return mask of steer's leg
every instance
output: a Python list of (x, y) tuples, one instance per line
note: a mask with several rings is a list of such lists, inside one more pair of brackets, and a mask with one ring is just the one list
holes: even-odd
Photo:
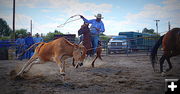
[(38, 59), (30, 64), (24, 72), (25, 73), (27, 73), (31, 68), (34, 64), (41, 64), (45, 62), (41, 61), (38, 57)]
[(75, 62), (74, 64), (75, 60), (73, 57), (73, 61), (72, 64), (75, 68)]
[(21, 75), (28, 66), (32, 63), (33, 63), (34, 60), (37, 59), (37, 54), (34, 54), (23, 67), (17, 75), (17, 76)]
[(65, 76), (65, 60), (63, 60), (62, 64), (62, 68), (61, 73), (64, 73)]
[(60, 57), (56, 57), (55, 59), (57, 64), (58, 64), (58, 65), (60, 72), (61, 76), (62, 74), (64, 81), (65, 79), (65, 73), (64, 69), (65, 65), (63, 60), (61, 59), (58, 58)]

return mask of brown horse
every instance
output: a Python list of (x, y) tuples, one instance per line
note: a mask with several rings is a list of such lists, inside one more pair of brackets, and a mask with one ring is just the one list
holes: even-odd
[[(78, 35), (82, 35), (83, 36), (81, 41), (86, 49), (87, 49), (87, 56), (91, 56), (93, 52), (93, 50), (91, 42), (91, 35), (89, 27), (89, 24), (88, 23), (84, 23), (78, 31)], [(92, 66), (93, 68), (94, 66), (94, 64), (97, 58), (101, 59), (102, 60), (101, 56), (102, 50), (101, 44), (99, 40), (99, 44), (97, 48), (96, 49), (96, 55), (91, 64)], [(74, 62), (74, 58), (73, 60), (73, 64), (72, 62), (73, 66), (75, 66)]]
[(162, 47), (164, 52), (161, 58), (160, 59), (160, 71), (162, 74), (163, 76), (165, 73), (165, 71), (163, 71), (163, 65), (165, 60), (167, 60), (169, 67), (166, 71), (166, 72), (172, 69), (172, 65), (170, 59), (171, 57), (175, 56), (180, 55), (180, 28), (174, 28), (168, 32), (164, 35), (160, 37), (160, 38), (156, 43), (151, 52), (150, 59), (151, 57), (152, 66), (155, 72), (154, 64), (158, 62), (156, 62), (157, 52), (159, 47), (162, 43)]

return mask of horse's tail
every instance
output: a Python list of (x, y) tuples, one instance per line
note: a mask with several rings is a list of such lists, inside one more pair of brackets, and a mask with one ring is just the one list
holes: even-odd
[(28, 51), (35, 46), (40, 44), (44, 44), (44, 42), (39, 42), (41, 43), (36, 43), (32, 45), (27, 49), (24, 51), (19, 55), (16, 57), (18, 58), (22, 56)]
[(164, 36), (165, 35), (161, 36), (154, 46), (151, 51), (151, 53), (150, 57), (153, 69), (155, 72), (154, 65), (156, 63), (158, 63), (156, 61), (158, 48), (159, 48), (162, 43), (162, 41)]

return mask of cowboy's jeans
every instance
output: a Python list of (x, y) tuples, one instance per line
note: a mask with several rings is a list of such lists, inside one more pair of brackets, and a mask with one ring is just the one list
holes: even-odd
[(97, 53), (96, 52), (96, 48), (98, 47), (99, 35), (91, 35), (91, 39), (93, 50), (93, 54)]

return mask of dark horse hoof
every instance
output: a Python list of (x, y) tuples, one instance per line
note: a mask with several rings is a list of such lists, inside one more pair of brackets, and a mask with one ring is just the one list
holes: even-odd
[(165, 70), (167, 71), (166, 72), (170, 71), (172, 69), (170, 68)]

